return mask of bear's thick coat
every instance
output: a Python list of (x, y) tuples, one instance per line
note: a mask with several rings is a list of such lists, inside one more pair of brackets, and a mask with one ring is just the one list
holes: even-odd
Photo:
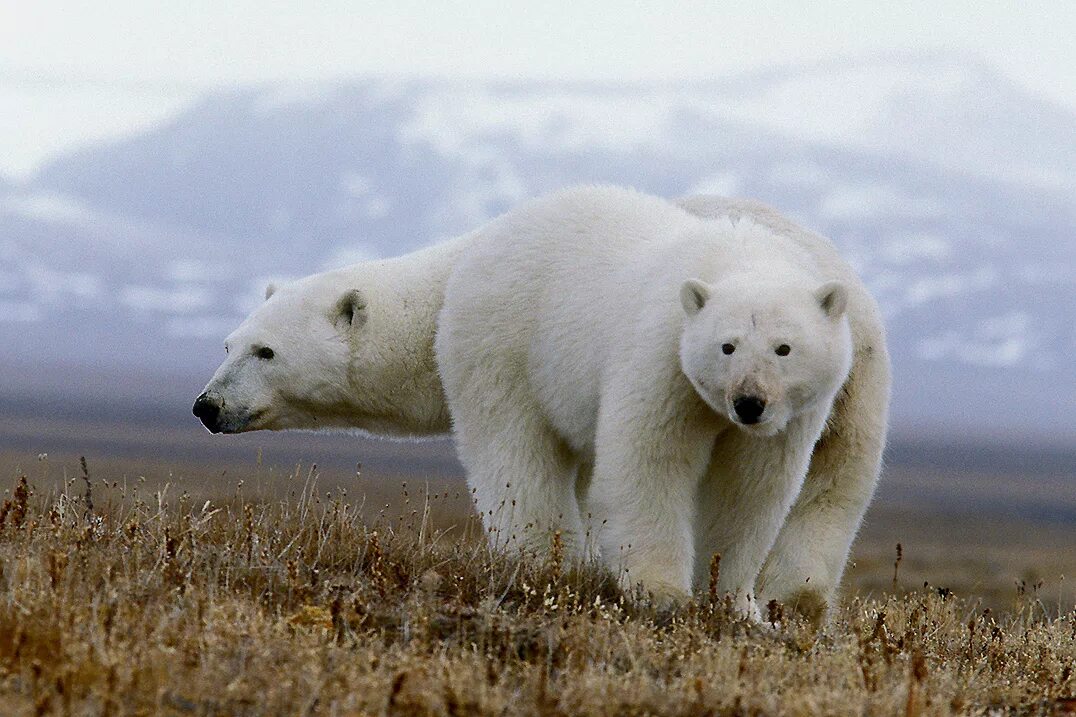
[[(229, 352), (198, 400), (209, 430), (228, 433), (258, 430), (341, 428), (389, 436), (420, 437), (446, 434), (452, 429), (434, 357), (435, 328), (448, 278), (460, 254), (485, 230), (393, 259), (365, 262), (307, 277), (266, 291), (267, 299), (226, 340)], [(763, 600), (774, 598), (820, 618), (839, 583), (850, 545), (875, 488), (885, 427), (888, 369), (881, 320), (871, 298), (845, 267), (850, 295), (848, 315), (854, 342), (853, 368), (813, 454), (807, 479), (769, 555), (756, 587)], [(699, 195), (679, 200), (675, 204), (703, 218), (748, 218), (798, 242), (843, 267), (828, 241), (802, 230), (764, 204)], [(583, 465), (577, 485), (584, 494), (590, 465)], [(274, 351), (273, 359), (259, 359), (255, 350), (266, 346)]]
[(714, 219), (727, 217), (736, 222), (746, 218), (803, 248), (845, 284), (848, 294), (846, 314), (852, 337), (852, 363), (847, 380), (838, 392), (826, 424), (813, 450), (806, 478), (765, 561), (755, 587), (761, 606), (775, 600), (817, 622), (824, 620), (833, 604), (857, 532), (878, 484), (887, 433), (891, 384), (891, 370), (882, 315), (874, 297), (828, 239), (802, 228), (763, 202), (699, 195), (678, 200), (675, 204), (700, 217)]
[[(763, 601), (772, 597), (819, 616), (838, 583), (852, 538), (876, 482), (886, 425), (889, 379), (882, 328), (874, 301), (830, 243), (797, 227), (762, 205), (702, 198), (684, 201), (684, 206), (616, 187), (571, 189), (524, 205), (479, 229), (459, 257), (449, 279), (438, 324), (436, 352), (460, 453), (482, 515), (496, 544), (542, 550), (556, 529), (583, 556), (593, 547), (630, 584), (639, 584), (663, 603), (686, 598), (694, 584), (705, 583), (712, 554), (722, 554), (719, 589), (735, 594), (738, 610), (757, 619), (756, 587)], [(835, 437), (841, 446), (832, 454), (826, 447)], [(810, 464), (812, 477), (800, 491)]]

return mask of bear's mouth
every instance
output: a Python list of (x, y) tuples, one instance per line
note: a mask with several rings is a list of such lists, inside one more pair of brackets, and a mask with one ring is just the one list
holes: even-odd
[(241, 417), (236, 417), (221, 423), (214, 432), (224, 434), (236, 434), (258, 430), (260, 430), (258, 423), (268, 412), (268, 407), (250, 412)]
[(741, 420), (733, 413), (729, 415), (730, 421), (740, 430), (749, 435), (759, 437), (771, 437), (781, 432), (782, 427), (777, 422), (768, 416), (760, 418), (752, 423), (747, 423)]
[(259, 430), (258, 423), (268, 412), (269, 408), (262, 408), (248, 413), (241, 428), (235, 432), (243, 432)]

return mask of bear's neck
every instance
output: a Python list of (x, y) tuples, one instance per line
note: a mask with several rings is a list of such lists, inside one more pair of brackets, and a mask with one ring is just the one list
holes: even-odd
[[(446, 283), (468, 237), (462, 236), (390, 261), (378, 268), (376, 281), (392, 299), (395, 305), (386, 333), (393, 339), (385, 375), (377, 378), (378, 389), (371, 386), (353, 392), (355, 403), (351, 408), (351, 427), (384, 436), (405, 437), (430, 437), (450, 433), (451, 427), (450, 416), (437, 367), (434, 346), (438, 314), (442, 308)], [(364, 383), (364, 377), (357, 375), (352, 378), (357, 387)], [(362, 371), (363, 361), (357, 361), (355, 371)]]

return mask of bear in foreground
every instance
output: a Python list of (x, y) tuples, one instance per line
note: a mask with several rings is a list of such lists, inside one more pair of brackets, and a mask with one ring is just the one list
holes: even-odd
[[(194, 404), (194, 412), (212, 433), (294, 429), (344, 429), (397, 437), (421, 437), (445, 435), (452, 429), (434, 357), (434, 335), (448, 277), (461, 253), (483, 234), (486, 229), (394, 259), (359, 263), (267, 289), (266, 300), (226, 339), (227, 356)], [(855, 346), (852, 369), (813, 455), (805, 484), (765, 564), (755, 589), (765, 602), (773, 597), (813, 618), (821, 619), (837, 588), (856, 529), (874, 491), (885, 428), (885, 405), (888, 370), (881, 321), (870, 298), (848, 271), (849, 321)], [(742, 216), (806, 245), (843, 267), (829, 243), (798, 228), (762, 203), (699, 195), (679, 200), (675, 204), (703, 218), (740, 220)], [(585, 492), (589, 466), (583, 461), (578, 482), (580, 493)], [(733, 556), (725, 555), (722, 573)], [(699, 550), (700, 565), (708, 558)]]
[[(684, 203), (697, 214), (659, 198), (611, 187), (588, 187), (564, 191), (522, 206), (488, 224), (469, 240), (448, 280), (436, 338), (437, 361), (453, 420), (458, 450), (493, 542), (543, 551), (557, 530), (582, 558), (595, 549), (628, 587), (639, 585), (663, 605), (689, 598), (693, 586), (705, 586), (712, 554), (722, 555), (718, 590), (734, 594), (738, 612), (758, 620), (756, 589), (764, 602), (774, 597), (818, 619), (837, 586), (851, 542), (877, 479), (887, 420), (889, 372), (879, 312), (867, 291), (828, 241), (808, 233), (760, 205), (701, 199)], [(801, 492), (810, 465), (813, 477)]]

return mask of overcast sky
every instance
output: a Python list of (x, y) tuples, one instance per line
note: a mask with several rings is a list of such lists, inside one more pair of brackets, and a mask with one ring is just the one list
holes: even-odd
[(1076, 2), (935, 1), (931, 2), (701, 2), (694, 0), (646, 3), (546, 0), (539, 2), (472, 0), (454, 3), (409, 0), (272, 2), (268, 0), (185, 0), (177, 2), (138, 0), (0, 0), (0, 174), (26, 178), (42, 160), (75, 146), (149, 125), (169, 116), (206, 89), (270, 80), (322, 80), (366, 74), (666, 80), (726, 77), (748, 69), (843, 56), (860, 56), (895, 50), (953, 51), (982, 57), (1025, 86), (1076, 111)]

